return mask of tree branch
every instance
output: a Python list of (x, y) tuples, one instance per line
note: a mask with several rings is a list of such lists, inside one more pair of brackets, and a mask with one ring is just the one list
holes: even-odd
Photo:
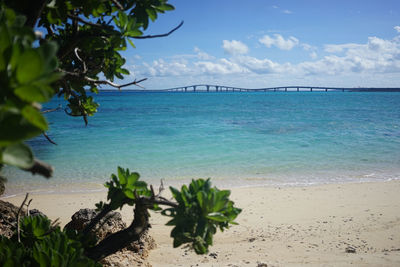
[(80, 22), (86, 25), (87, 25), (98, 28), (103, 29), (104, 29), (105, 26), (109, 26), (108, 25), (104, 25), (90, 22), (91, 21), (87, 21), (78, 16), (74, 15), (68, 15), (68, 18), (79, 21)]
[(96, 224), (112, 210), (109, 205), (106, 204), (98, 215), (92, 219), (88, 225), (84, 228), (82, 233), (83, 233), (84, 236), (88, 234), (96, 225)]
[(122, 5), (116, 0), (111, 0), (116, 6), (116, 8), (117, 6), (119, 10), (120, 9), (122, 11), (124, 11), (124, 9)]
[(148, 216), (149, 218), (148, 212), (146, 206), (138, 201), (136, 204), (134, 212), (134, 219), (131, 225), (127, 228), (110, 235), (103, 240), (95, 246), (90, 248), (86, 251), (86, 255), (93, 260), (98, 261), (109, 255), (110, 255), (125, 247), (134, 241), (139, 240), (141, 236), (149, 227)]
[(43, 132), (43, 136), (51, 143), (55, 145), (56, 145), (58, 144), (54, 142), (46, 133), (47, 132)]
[(167, 33), (163, 34), (153, 35), (140, 36), (134, 37), (131, 38), (138, 39), (145, 39), (156, 38), (169, 36), (171, 34), (181, 27), (183, 25), (184, 21), (181, 21), (180, 24)]
[(143, 88), (143, 87), (138, 84), (144, 81), (148, 79), (147, 78), (139, 79), (141, 80), (136, 80), (136, 79), (132, 82), (120, 85), (107, 80), (98, 80), (85, 76), (83, 72), (75, 72), (67, 71), (62, 69), (58, 69), (58, 71), (62, 72), (66, 75), (67, 75), (83, 79), (91, 83), (98, 85), (103, 84), (107, 84), (115, 88), (117, 88), (120, 90), (121, 88), (133, 85)]
[(56, 111), (61, 109), (62, 107), (60, 103), (59, 106), (57, 108), (45, 110), (41, 112), (42, 114)]
[(144, 88), (138, 84), (148, 79), (146, 78), (144, 78), (140, 80), (135, 80), (132, 82), (125, 84), (120, 85), (107, 80), (97, 80), (87, 77), (85, 77), (85, 81), (86, 80), (93, 83), (98, 85), (101, 84), (107, 84), (111, 86), (119, 89), (119, 90), (124, 87), (130, 86), (131, 85), (135, 85), (139, 87)]
[(78, 60), (83, 64), (83, 70), (82, 74), (86, 74), (87, 72), (87, 67), (85, 61), (84, 62), (80, 56), (79, 57), (78, 51), (80, 51), (80, 50), (77, 46), (74, 50), (75, 55)]
[(16, 214), (17, 230), (17, 236), (18, 242), (21, 242), (20, 237), (20, 225), (19, 227), (20, 221), (20, 214), (22, 209), (25, 204), (26, 200), (27, 201), (29, 194), (30, 193), (26, 193), (26, 195), (21, 205), (18, 210), (17, 214)]

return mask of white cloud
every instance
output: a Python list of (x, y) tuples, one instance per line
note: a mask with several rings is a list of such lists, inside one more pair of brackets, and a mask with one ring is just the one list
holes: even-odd
[[(240, 81), (239, 76), (244, 82), (255, 85), (257, 81), (280, 81), (296, 81), (300, 83), (304, 81), (319, 81), (325, 86), (322, 81), (330, 81), (334, 85), (342, 85), (352, 79), (357, 84), (347, 84), (351, 86), (366, 85), (368, 81), (373, 81), (376, 86), (394, 86), (400, 82), (400, 37), (398, 36), (390, 40), (376, 37), (370, 37), (363, 43), (326, 44), (320, 51), (317, 47), (299, 42), (294, 36), (286, 39), (279, 35), (270, 36), (266, 35), (259, 41), (268, 47), (274, 46), (288, 50), (297, 45), (309, 54), (310, 59), (297, 63), (287, 61), (279, 62), (266, 57), (253, 57), (245, 54), (249, 48), (239, 41), (224, 41), (225, 48), (230, 50), (232, 56), (227, 58), (216, 58), (195, 47), (194, 50), (195, 54), (172, 57), (156, 60), (150, 63), (143, 63), (142, 67), (136, 65), (134, 70), (141, 70), (140, 76), (150, 76), (154, 78), (175, 80), (205, 81), (213, 79), (218, 82), (225, 81), (231, 83)], [(239, 49), (240, 44), (244, 45), (245, 49)], [(231, 84), (236, 86), (240, 84)]]
[(316, 52), (314, 51), (309, 54), (312, 59), (316, 59), (318, 56)]
[(195, 52), (198, 59), (203, 60), (210, 60), (214, 59), (214, 57), (201, 50), (197, 47), (194, 47), (194, 52)]
[(222, 46), (225, 52), (231, 55), (234, 55), (247, 54), (249, 50), (247, 46), (243, 43), (239, 41), (234, 40), (230, 41), (226, 40), (223, 40), (223, 44)]
[(218, 62), (204, 61), (197, 62), (193, 65), (199, 69), (197, 70), (204, 74), (214, 75), (217, 74), (224, 74), (222, 75), (240, 73), (246, 72), (246, 70), (237, 64), (227, 59), (223, 58), (217, 61)]
[(268, 35), (264, 35), (263, 37), (259, 39), (259, 42), (263, 44), (267, 47), (275, 46), (280, 49), (283, 50), (291, 50), (291, 49), (299, 44), (299, 40), (291, 35), (288, 39), (284, 39), (280, 34), (274, 34), (274, 36), (272, 37)]
[(239, 65), (243, 67), (249, 72), (259, 74), (265, 74), (278, 73), (289, 72), (293, 70), (292, 65), (289, 63), (280, 64), (269, 59), (268, 58), (260, 59), (254, 57), (246, 56), (241, 56), (234, 59)]
[(282, 11), (284, 14), (292, 14), (293, 12), (289, 10), (286, 9)]
[(358, 49), (362, 47), (362, 45), (361, 44), (349, 43), (347, 44), (328, 44), (324, 46), (324, 48), (325, 52), (332, 53), (339, 53), (344, 51), (348, 49)]
[(394, 28), (399, 34), (400, 32), (400, 26), (395, 26)]
[(278, 6), (274, 5), (273, 4), (272, 8), (276, 9), (280, 8)]
[(396, 38), (392, 40), (387, 40), (376, 37), (369, 37), (367, 43), (363, 44), (347, 43), (349, 44), (335, 44), (325, 45), (325, 51), (331, 54), (316, 62), (304, 62), (299, 65), (300, 69), (310, 74), (317, 73), (323, 73), (331, 75), (341, 73), (381, 73), (400, 72), (400, 39)]
[(191, 72), (191, 70), (188, 66), (188, 62), (184, 61), (186, 60), (168, 62), (162, 59), (158, 59), (153, 61), (152, 64), (144, 63), (144, 71), (142, 74), (145, 76), (176, 76), (183, 75), (187, 74)]

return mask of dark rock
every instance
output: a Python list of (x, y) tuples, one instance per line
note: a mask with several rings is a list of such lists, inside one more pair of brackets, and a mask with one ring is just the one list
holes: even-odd
[[(14, 232), (16, 228), (16, 215), (19, 209), (19, 208), (12, 204), (11, 203), (0, 200), (0, 235), (6, 236), (6, 237), (10, 238)], [(24, 208), (21, 212), (22, 214), (26, 214), (26, 210)]]
[[(92, 231), (96, 236), (99, 242), (104, 239), (104, 238), (113, 233), (117, 232), (126, 228), (126, 224), (122, 220), (122, 215), (118, 212), (111, 212), (102, 219), (100, 221)], [(86, 227), (93, 218), (95, 218), (98, 213), (93, 209), (84, 208), (86, 209), (80, 209), (79, 211), (72, 215), (71, 220), (65, 227), (65, 228), (74, 230), (81, 231)]]
[(29, 216), (40, 216), (47, 217), (45, 214), (40, 211), (36, 209), (33, 209), (29, 210)]
[[(16, 224), (17, 214), (19, 209), (20, 208), (8, 202), (0, 200), (0, 235), (10, 238), (13, 234), (16, 229)], [(45, 216), (47, 216), (35, 208), (31, 210), (29, 210), (29, 215), (34, 216), (39, 216), (37, 215)], [(22, 208), (20, 212), (20, 217), (22, 218), (26, 216), (27, 212), (25, 208)]]

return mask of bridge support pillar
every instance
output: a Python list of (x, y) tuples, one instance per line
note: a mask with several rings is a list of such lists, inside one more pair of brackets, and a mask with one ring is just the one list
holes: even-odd
[(193, 91), (196, 92), (196, 86), (193, 86)]
[(209, 91), (209, 85), (206, 85), (206, 89), (208, 93)]

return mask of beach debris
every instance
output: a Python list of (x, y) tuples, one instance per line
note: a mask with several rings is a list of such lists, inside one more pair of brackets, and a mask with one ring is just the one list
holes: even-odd
[(269, 266), (265, 263), (257, 262), (257, 267), (266, 267)]
[(209, 256), (215, 259), (217, 258), (218, 254), (216, 253), (210, 253)]
[(348, 253), (356, 253), (356, 249), (354, 247), (350, 246), (348, 246), (347, 248), (346, 246), (345, 252)]

